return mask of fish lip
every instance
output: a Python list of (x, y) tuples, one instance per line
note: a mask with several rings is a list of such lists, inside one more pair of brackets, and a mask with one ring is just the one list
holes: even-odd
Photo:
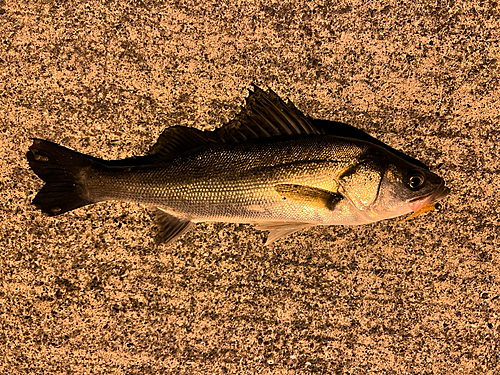
[(442, 199), (448, 195), (450, 190), (447, 186), (446, 188), (444, 180), (435, 190), (427, 194), (417, 197), (411, 199), (407, 201), (408, 206), (413, 210), (411, 211), (416, 211), (421, 208), (424, 204), (434, 203)]

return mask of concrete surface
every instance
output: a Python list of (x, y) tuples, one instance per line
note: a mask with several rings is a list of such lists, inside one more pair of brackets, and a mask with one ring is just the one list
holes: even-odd
[[(234, 2), (182, 0), (172, 2), (148, 1), (0, 1), (0, 134), (1, 150), (0, 247), (0, 374), (76, 373), (164, 374), (499, 374), (500, 243), (499, 236), (500, 7), (496, 1), (240, 1)], [(29, 203), (43, 183), (29, 169), (25, 157), (32, 136), (47, 139), (95, 156), (112, 159), (145, 153), (165, 127), (178, 124), (207, 129), (218, 127), (234, 115), (252, 82), (269, 86), (313, 117), (347, 122), (424, 161), (445, 178), (452, 191), (440, 210), (401, 224), (395, 220), (359, 227), (326, 227), (307, 230), (263, 248), (265, 234), (245, 225), (200, 224), (174, 247), (153, 247), (151, 213), (144, 206), (112, 202), (93, 205), (53, 219), (44, 216)]]

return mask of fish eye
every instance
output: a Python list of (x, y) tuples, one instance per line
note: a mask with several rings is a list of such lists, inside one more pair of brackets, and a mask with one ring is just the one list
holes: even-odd
[(420, 172), (416, 171), (412, 171), (409, 175), (408, 181), (408, 185), (411, 190), (417, 190), (421, 188), (424, 185), (425, 179), (424, 175)]

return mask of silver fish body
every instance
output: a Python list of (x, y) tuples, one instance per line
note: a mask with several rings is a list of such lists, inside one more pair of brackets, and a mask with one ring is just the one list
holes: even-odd
[(285, 103), (274, 93), (255, 88), (247, 100), (247, 105), (236, 119), (215, 132), (203, 132), (195, 129), (178, 126), (166, 129), (147, 156), (116, 161), (107, 161), (83, 155), (47, 141), (35, 140), (28, 153), (28, 159), (33, 170), (47, 182), (34, 201), (46, 214), (56, 215), (87, 204), (110, 200), (138, 202), (157, 207), (160, 229), (159, 240), (171, 242), (177, 239), (196, 222), (211, 221), (257, 224), (258, 228), (271, 231), (268, 242), (303, 228), (315, 225), (358, 225), (403, 215), (417, 210), (425, 204), (435, 202), (448, 194), (444, 181), (421, 163), (344, 124), (332, 123), (334, 128), (343, 126), (355, 132), (354, 138), (343, 134), (305, 116), (290, 103)]

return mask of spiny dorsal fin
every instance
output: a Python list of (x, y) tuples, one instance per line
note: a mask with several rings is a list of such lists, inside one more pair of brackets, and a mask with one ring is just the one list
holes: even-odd
[(274, 92), (269, 88), (267, 92), (254, 85), (254, 91), (250, 91), (245, 104), (240, 113), (231, 121), (222, 127), (214, 131), (217, 141), (225, 143), (243, 142), (250, 139), (315, 134), (323, 134), (324, 132), (316, 128), (309, 119), (290, 102), (286, 103)]
[(250, 90), (245, 105), (234, 119), (220, 128), (210, 132), (206, 132), (193, 128), (181, 126), (175, 126), (165, 129), (156, 143), (151, 149), (148, 156), (150, 161), (167, 160), (208, 144), (225, 143), (236, 143), (263, 138), (316, 134), (324, 134), (324, 131), (319, 129), (312, 124), (311, 120), (295, 107), (290, 100), (286, 103), (275, 93), (271, 90), (265, 91), (254, 85), (254, 91)]

